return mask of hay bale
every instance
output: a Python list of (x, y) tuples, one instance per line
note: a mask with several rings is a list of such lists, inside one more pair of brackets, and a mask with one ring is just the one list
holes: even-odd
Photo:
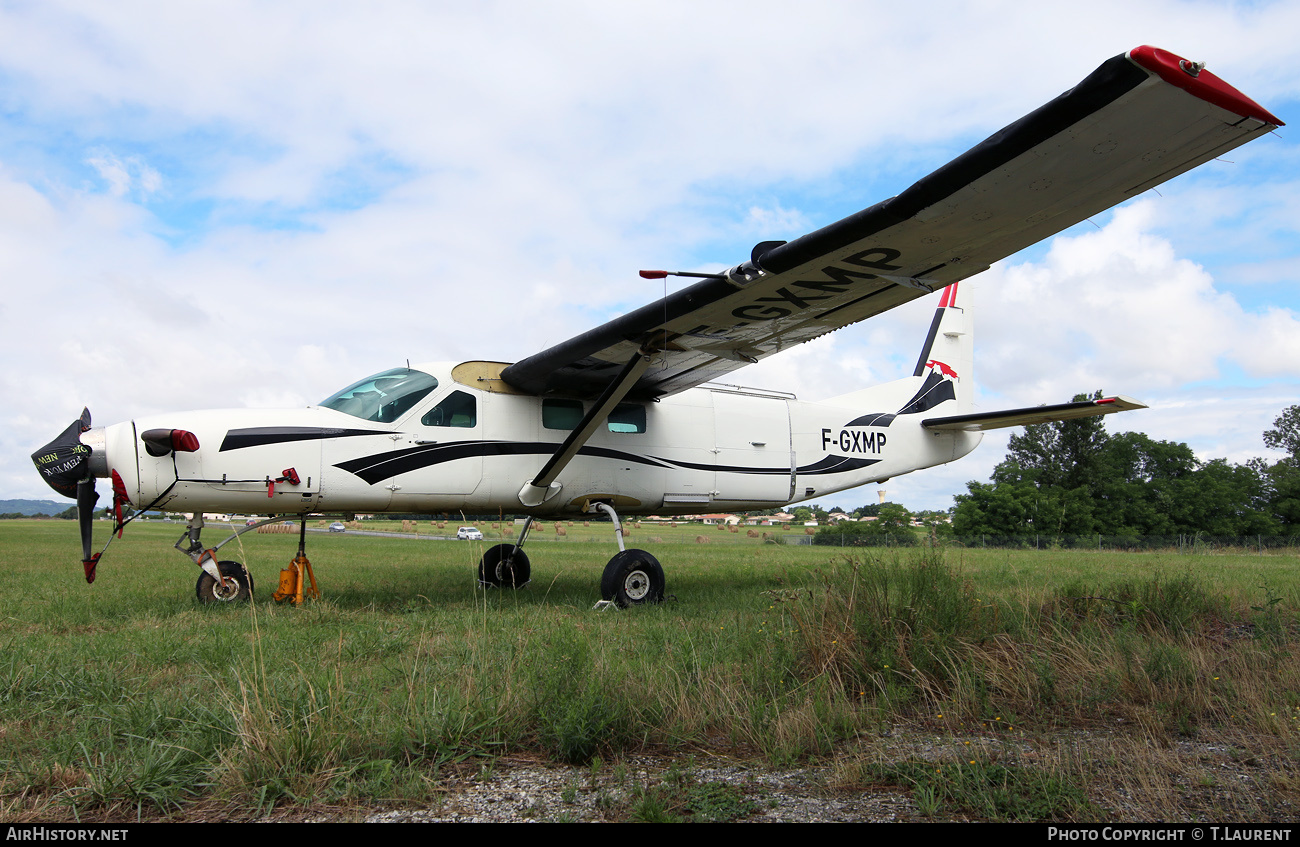
[[(759, 533), (756, 531), (751, 529), (746, 531), (747, 537), (751, 538), (755, 538), (759, 537)], [(766, 533), (763, 533), (763, 536), (766, 537)]]
[(810, 536), (815, 534), (816, 529), (812, 527), (805, 527), (804, 530), (806, 535)]
[(564, 526), (557, 525), (556, 530), (557, 536), (567, 536), (567, 530)]
[(737, 525), (728, 525), (728, 531), (732, 533), (738, 533), (739, 529)]
[(702, 535), (697, 535), (695, 541), (699, 544), (705, 544), (709, 543), (708, 538)]

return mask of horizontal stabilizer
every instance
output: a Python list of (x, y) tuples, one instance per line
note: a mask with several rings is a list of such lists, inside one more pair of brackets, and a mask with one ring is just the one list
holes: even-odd
[(969, 414), (926, 419), (921, 424), (928, 429), (942, 431), (982, 431), (1017, 426), (1026, 426), (1147, 408), (1147, 406), (1129, 397), (1121, 395), (1107, 398), (994, 412)]

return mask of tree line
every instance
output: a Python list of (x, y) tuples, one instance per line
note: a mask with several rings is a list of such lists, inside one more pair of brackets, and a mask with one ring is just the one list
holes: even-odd
[[(1142, 433), (1107, 434), (1103, 416), (1031, 426), (1011, 438), (1006, 458), (995, 468), (990, 483), (968, 482), (968, 494), (957, 495), (951, 530), (957, 536), (1171, 536), (1203, 534), (1213, 536), (1300, 535), (1300, 405), (1285, 410), (1263, 434), (1264, 445), (1287, 452), (1288, 456), (1272, 464), (1258, 457), (1240, 466), (1219, 458), (1201, 463), (1187, 444), (1155, 440)], [(1074, 400), (1100, 399), (1101, 393), (1075, 395)]]

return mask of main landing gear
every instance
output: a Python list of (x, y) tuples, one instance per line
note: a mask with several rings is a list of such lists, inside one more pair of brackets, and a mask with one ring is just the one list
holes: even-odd
[[(603, 512), (609, 516), (614, 525), (619, 551), (606, 565), (601, 581), (602, 600), (597, 606), (613, 604), (621, 608), (659, 602), (664, 598), (665, 578), (663, 570), (656, 558), (645, 550), (625, 549), (622, 526), (613, 507), (606, 503), (592, 502), (583, 509), (588, 513)], [(479, 564), (479, 581), (483, 586), (518, 588), (530, 582), (530, 562), (522, 549), (534, 518), (530, 516), (526, 519), (517, 543), (496, 545), (485, 552)]]
[(529, 558), (522, 548), (534, 519), (530, 516), (526, 519), (517, 543), (504, 543), (489, 548), (480, 560), (478, 577), (480, 584), (488, 587), (521, 588), (529, 583), (531, 572)]
[[(196, 595), (199, 602), (207, 604), (251, 601), (254, 590), (254, 582), (244, 565), (236, 561), (226, 560), (217, 561), (216, 554), (221, 547), (243, 534), (265, 525), (282, 521), (282, 517), (268, 518), (240, 528), (214, 547), (205, 548), (199, 538), (205, 524), (201, 513), (196, 513), (189, 519), (186, 530), (175, 544), (175, 548), (190, 557), (202, 570), (196, 585)], [(280, 584), (272, 598), (279, 602), (289, 600), (296, 605), (301, 603), (305, 597), (318, 597), (319, 593), (310, 564), (305, 555), (306, 518), (301, 521), (298, 553), (289, 566), (281, 571)]]

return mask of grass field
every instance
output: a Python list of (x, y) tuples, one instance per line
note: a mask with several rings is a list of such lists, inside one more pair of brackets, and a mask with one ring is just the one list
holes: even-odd
[[(669, 601), (654, 607), (593, 612), (602, 566), (614, 551), (608, 525), (566, 526), (566, 540), (529, 541), (534, 583), (520, 591), (481, 590), (474, 581), (476, 559), (493, 538), (480, 543), (312, 533), (307, 546), (325, 597), (298, 609), (269, 602), (280, 567), (295, 555), (297, 534), (246, 534), (221, 556), (246, 561), (259, 587), (254, 604), (211, 607), (193, 601), (197, 568), (171, 548), (181, 524), (135, 524), (110, 548), (92, 587), (82, 581), (75, 521), (0, 521), (0, 820), (258, 819), (293, 809), (327, 809), (345, 817), (368, 809), (437, 806), (450, 776), (519, 756), (591, 767), (636, 755), (732, 757), (772, 767), (826, 765), (828, 791), (905, 790), (918, 817), (943, 820), (1292, 819), (1300, 781), (1294, 766), (1300, 734), (1300, 664), (1296, 647), (1300, 584), (1293, 555), (923, 550), (846, 557), (829, 548), (781, 545), (713, 529), (633, 529), (627, 544), (652, 550), (667, 570)], [(687, 795), (703, 788), (681, 780), (646, 786), (602, 812), (609, 819), (703, 819)], [(710, 820), (752, 814), (753, 798), (735, 798)]]

